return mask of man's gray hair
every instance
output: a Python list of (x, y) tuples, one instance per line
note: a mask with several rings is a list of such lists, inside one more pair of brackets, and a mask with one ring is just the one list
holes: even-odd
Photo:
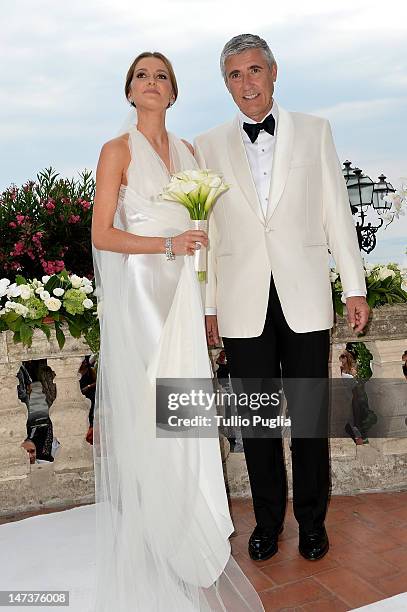
[(270, 69), (276, 63), (274, 56), (266, 41), (257, 35), (249, 34), (241, 34), (234, 37), (226, 43), (222, 51), (220, 59), (220, 68), (225, 82), (227, 82), (227, 78), (225, 64), (227, 58), (232, 55), (238, 54), (250, 49), (261, 49), (265, 56)]

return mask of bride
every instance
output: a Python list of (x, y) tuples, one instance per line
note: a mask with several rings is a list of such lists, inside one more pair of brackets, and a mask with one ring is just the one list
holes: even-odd
[(157, 437), (155, 417), (155, 378), (210, 378), (211, 373), (205, 338), (203, 307), (192, 256), (200, 244), (207, 246), (207, 233), (191, 229), (187, 210), (176, 202), (160, 201), (159, 195), (172, 173), (197, 168), (191, 145), (167, 132), (165, 125), (166, 110), (177, 100), (178, 89), (174, 71), (168, 59), (160, 53), (142, 53), (132, 62), (126, 78), (125, 93), (130, 104), (138, 110), (133, 123), (126, 132), (103, 145), (98, 165), (92, 236), (101, 336), (94, 429), (94, 455), (96, 492), (97, 578), (93, 608), (95, 612), (117, 612), (257, 611), (264, 610), (259, 597), (231, 555), (228, 537), (233, 531), (224, 484), (218, 438), (212, 437)]

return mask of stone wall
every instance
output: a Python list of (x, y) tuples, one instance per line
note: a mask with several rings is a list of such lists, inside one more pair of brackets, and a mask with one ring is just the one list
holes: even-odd
[[(74, 503), (90, 502), (94, 501), (93, 449), (85, 440), (88, 423), (89, 401), (81, 394), (77, 374), (82, 359), (90, 350), (81, 340), (75, 340), (67, 334), (65, 347), (60, 351), (53, 333), (50, 343), (38, 329), (34, 335), (32, 348), (28, 349), (13, 343), (11, 331), (0, 333), (0, 491), (2, 501), (0, 513), (5, 515), (48, 506), (63, 506)], [(407, 439), (372, 439), (368, 445), (356, 446), (351, 439), (331, 440), (331, 458), (333, 493), (353, 493), (363, 491), (407, 488)], [(364, 341), (373, 355), (373, 377), (398, 379), (389, 391), (389, 403), (393, 394), (407, 393), (407, 383), (403, 378), (401, 368), (401, 355), (407, 347), (407, 303), (400, 306), (387, 306), (374, 310), (366, 336), (355, 338), (345, 320), (338, 320), (332, 334), (331, 369), (333, 377), (339, 375), (339, 354), (347, 341)], [(17, 399), (16, 374), (23, 360), (48, 359), (48, 364), (56, 375), (57, 397), (50, 410), (55, 435), (62, 444), (54, 462), (47, 464), (30, 464), (27, 452), (19, 446), (26, 436), (26, 406)], [(221, 445), (229, 491), (232, 496), (248, 496), (250, 492), (243, 453), (230, 453), (227, 440), (223, 439)], [(290, 476), (290, 451), (286, 443), (287, 468)]]
[[(404, 405), (402, 419), (405, 425), (407, 397), (407, 383), (402, 373), (401, 355), (407, 348), (407, 304), (379, 307), (373, 310), (364, 336), (356, 336), (350, 328), (345, 317), (338, 317), (331, 335), (330, 369), (333, 377), (340, 377), (339, 356), (347, 342), (363, 341), (373, 356), (372, 364), (373, 377), (392, 379), (386, 394), (385, 400), (388, 404), (389, 410), (394, 410), (394, 405)], [(402, 489), (407, 488), (407, 437), (402, 438), (370, 438), (369, 444), (357, 446), (350, 438), (334, 439), (330, 441), (332, 483), (332, 494), (348, 494), (368, 491)], [(235, 496), (246, 496), (250, 494), (247, 472), (243, 453), (230, 453), (227, 447), (225, 451), (225, 471), (231, 494)], [(289, 482), (289, 493), (291, 497), (292, 486), (290, 452), (287, 440), (285, 442), (285, 453)]]
[[(81, 393), (77, 373), (84, 356), (89, 353), (89, 348), (80, 340), (76, 340), (67, 333), (65, 347), (60, 351), (53, 332), (50, 343), (40, 330), (35, 330), (31, 348), (23, 348), (21, 344), (14, 344), (12, 331), (0, 333), (0, 494), (2, 501), (0, 513), (7, 514), (40, 507), (44, 505), (61, 505), (93, 499), (93, 456), (92, 447), (85, 441), (90, 403)], [(54, 381), (57, 391), (56, 399), (50, 408), (49, 414), (53, 424), (54, 432), (61, 444), (54, 463), (30, 464), (28, 454), (20, 445), (26, 436), (27, 407), (18, 399), (16, 387), (17, 383), (16, 375), (23, 361), (34, 360), (47, 358), (48, 364), (55, 373)]]

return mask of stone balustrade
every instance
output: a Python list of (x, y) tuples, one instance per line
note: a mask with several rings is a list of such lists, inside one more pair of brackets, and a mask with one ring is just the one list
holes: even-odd
[[(6, 514), (53, 504), (60, 505), (93, 499), (93, 458), (92, 447), (85, 441), (90, 403), (81, 393), (77, 373), (84, 356), (90, 352), (86, 344), (81, 340), (76, 340), (66, 333), (66, 342), (62, 350), (60, 350), (53, 331), (50, 342), (40, 330), (35, 330), (31, 349), (18, 344), (14, 344), (12, 331), (0, 333), (0, 496), (2, 500), (0, 512)], [(53, 424), (54, 433), (61, 444), (53, 463), (30, 464), (28, 454), (20, 445), (27, 435), (26, 427), (27, 415), (27, 406), (18, 399), (16, 375), (23, 361), (45, 359), (55, 374), (56, 398), (48, 411)]]
[[(332, 377), (340, 377), (340, 367), (339, 356), (347, 342), (364, 342), (373, 356), (372, 365), (373, 377), (389, 379), (389, 383), (384, 400), (389, 414), (393, 414), (395, 405), (403, 407), (402, 419), (405, 426), (407, 398), (407, 382), (403, 377), (401, 356), (407, 348), (407, 304), (378, 307), (373, 310), (364, 336), (356, 336), (350, 328), (345, 317), (338, 317), (331, 335), (330, 369)], [(356, 445), (351, 438), (330, 439), (332, 482), (332, 494), (346, 494), (365, 491), (407, 488), (407, 437), (387, 438), (377, 438), (372, 437), (366, 445)], [(226, 449), (226, 458), (225, 471), (231, 494), (237, 496), (246, 496), (250, 494), (247, 472), (243, 453), (230, 453)], [(289, 442), (285, 441), (285, 454), (288, 471), (289, 492), (291, 496), (292, 487)]]
[[(41, 331), (35, 330), (32, 348), (25, 348), (20, 344), (14, 344), (11, 331), (0, 333), (0, 490), (2, 501), (0, 513), (7, 514), (38, 508), (44, 505), (57, 507), (79, 502), (92, 502), (94, 498), (94, 484), (92, 447), (85, 439), (88, 423), (89, 401), (81, 394), (77, 373), (84, 356), (90, 352), (83, 340), (75, 340), (67, 332), (65, 347), (60, 351), (53, 332), (49, 342)], [(349, 493), (361, 491), (403, 488), (407, 487), (407, 438), (371, 438), (369, 444), (357, 447), (351, 439), (331, 439), (331, 458), (333, 493)], [(393, 397), (400, 401), (400, 395), (407, 394), (407, 384), (401, 371), (401, 355), (407, 348), (407, 304), (375, 308), (365, 336), (357, 338), (351, 331), (345, 319), (339, 319), (332, 333), (331, 368), (332, 376), (339, 376), (339, 355), (347, 341), (364, 341), (373, 356), (373, 376), (393, 380), (385, 399), (391, 406)], [(27, 408), (17, 397), (17, 373), (23, 361), (45, 359), (55, 374), (57, 396), (49, 411), (56, 436), (61, 444), (54, 463), (30, 464), (28, 454), (19, 446), (26, 436)], [(230, 453), (227, 440), (223, 439), (221, 445), (228, 486), (231, 496), (245, 496), (250, 494), (247, 473), (243, 453)], [(287, 464), (290, 469), (290, 452), (286, 445)]]

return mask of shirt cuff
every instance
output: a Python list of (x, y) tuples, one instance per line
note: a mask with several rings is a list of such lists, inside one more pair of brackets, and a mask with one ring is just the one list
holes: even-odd
[(346, 303), (346, 299), (350, 297), (355, 297), (357, 296), (366, 297), (366, 290), (356, 289), (355, 290), (351, 290), (346, 292), (342, 292), (341, 300), (345, 305)]
[(206, 307), (205, 310), (205, 315), (215, 315), (217, 314), (217, 310), (216, 307)]

